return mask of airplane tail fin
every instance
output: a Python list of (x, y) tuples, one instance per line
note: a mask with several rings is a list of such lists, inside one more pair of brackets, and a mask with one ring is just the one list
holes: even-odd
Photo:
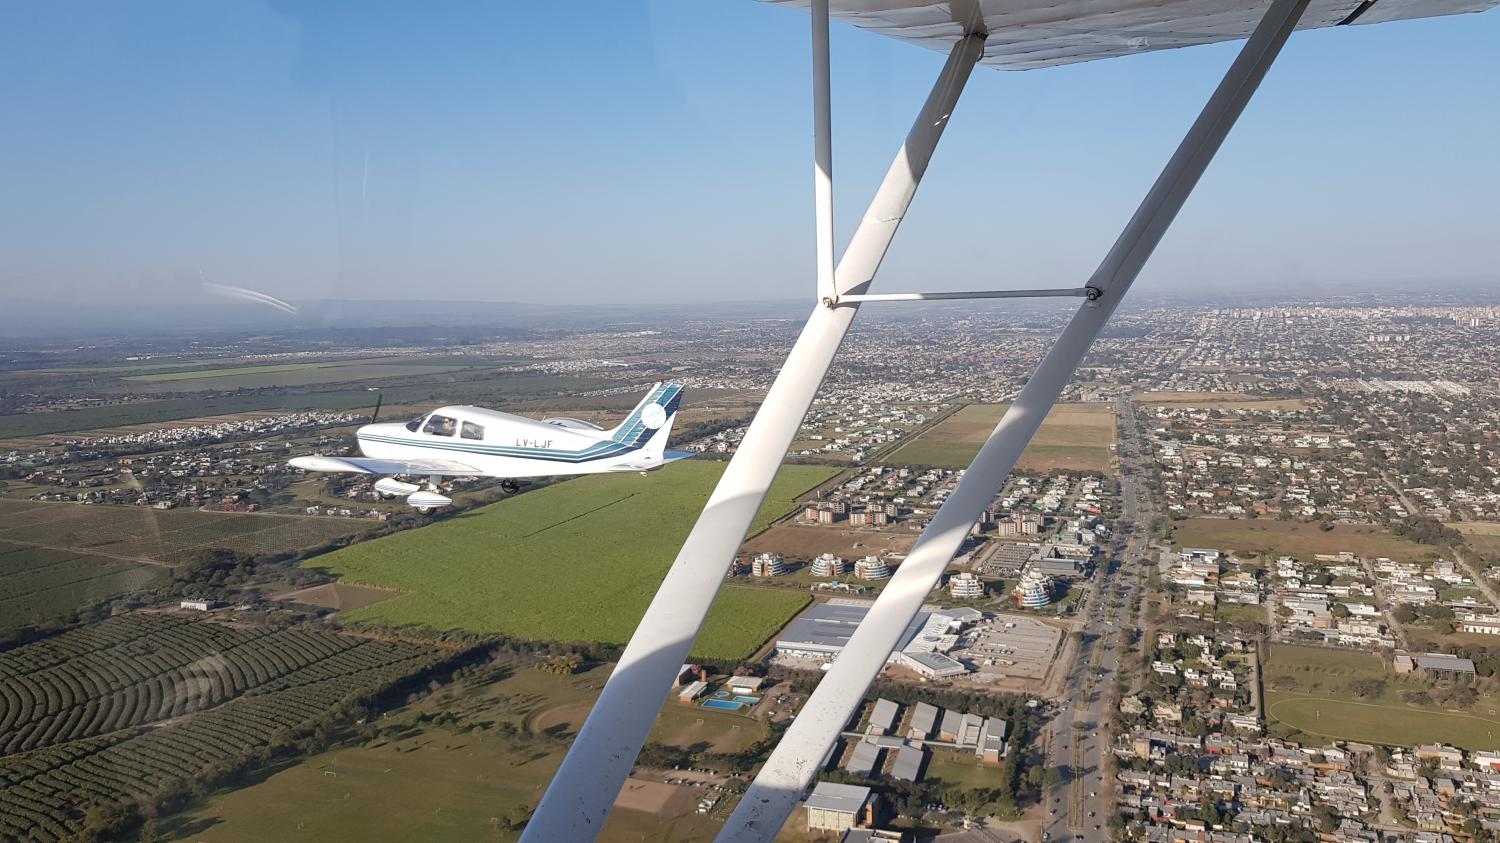
[(662, 382), (655, 385), (624, 421), (609, 432), (611, 441), (632, 447), (657, 447), (659, 451), (664, 449), (671, 426), (681, 402), (683, 384)]

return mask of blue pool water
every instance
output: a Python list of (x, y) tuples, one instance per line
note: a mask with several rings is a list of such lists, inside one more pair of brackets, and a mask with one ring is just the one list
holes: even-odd
[(708, 708), (737, 711), (743, 707), (744, 703), (722, 699), (711, 699), (705, 701), (702, 706)]

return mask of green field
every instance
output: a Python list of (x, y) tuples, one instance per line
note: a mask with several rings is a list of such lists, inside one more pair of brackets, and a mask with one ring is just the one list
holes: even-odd
[(196, 553), (216, 547), (254, 555), (270, 555), (315, 548), (335, 540), (375, 529), (379, 524), (361, 519), (321, 518), (253, 513), (225, 513), (183, 509), (161, 510), (139, 507), (8, 500), (0, 500), (0, 542), (114, 557), (177, 564), (191, 560)]
[[(516, 805), (535, 805), (569, 745), (565, 734), (544, 738), (540, 725), (566, 723), (575, 732), (609, 672), (607, 665), (569, 678), (523, 668), (493, 683), (440, 694), (391, 713), (379, 722), (386, 735), (365, 746), (327, 752), (280, 771), (251, 786), (211, 798), (207, 804), (164, 825), (169, 839), (224, 843), (276, 840), (360, 841), (373, 840), (417, 840), (430, 841), (515, 840), (520, 834), (495, 821)], [(718, 823), (693, 812), (696, 797), (665, 816), (617, 808), (605, 827), (601, 840), (693, 841), (711, 839)], [(715, 745), (738, 724), (757, 736), (764, 727), (746, 718), (714, 712), (724, 716), (704, 721), (719, 728), (706, 736)], [(679, 714), (696, 711), (669, 701), (652, 740), (662, 740), (681, 730)], [(453, 726), (434, 726), (418, 718), (444, 711), (459, 718)]]
[[(641, 476), (633, 473), (584, 477), (501, 501), (431, 526), (353, 545), (304, 564), (327, 569), (353, 583), (396, 589), (409, 593), (345, 615), (345, 619), (400, 625), (412, 624), (502, 633), (530, 639), (623, 642), (629, 638), (724, 467), (724, 463), (690, 460)], [(730, 586), (722, 589), (694, 651), (705, 660), (732, 661), (747, 657), (809, 600), (804, 593)], [(793, 508), (796, 496), (832, 476), (833, 469), (788, 465), (781, 470), (751, 533)]]
[[(1109, 471), (1111, 462), (1110, 446), (1115, 440), (1115, 419), (1110, 404), (1059, 404), (1049, 414), (1016, 465), (1019, 469), (1036, 471), (1069, 470)], [(966, 406), (898, 449), (882, 461), (892, 464), (961, 468), (968, 466), (1007, 408), (1004, 404), (976, 404)]]
[[(1265, 695), (1268, 719), (1308, 734), (1328, 738), (1409, 746), (1438, 741), (1469, 749), (1500, 749), (1500, 695), (1485, 692), (1469, 710), (1445, 709), (1436, 705), (1414, 706), (1401, 700), (1401, 691), (1427, 690), (1426, 686), (1410, 679), (1394, 677), (1386, 668), (1383, 658), (1375, 654), (1324, 648), (1274, 644), (1264, 670)], [(1384, 692), (1363, 700), (1349, 690), (1349, 682), (1365, 679), (1386, 680)]]
[(1173, 541), (1176, 546), (1213, 548), (1232, 553), (1248, 551), (1271, 555), (1288, 555), (1309, 559), (1316, 554), (1332, 554), (1348, 551), (1364, 557), (1390, 557), (1401, 561), (1438, 555), (1439, 548), (1422, 545), (1395, 536), (1382, 527), (1340, 524), (1328, 531), (1320, 530), (1317, 524), (1259, 519), (1190, 518), (1173, 524)]

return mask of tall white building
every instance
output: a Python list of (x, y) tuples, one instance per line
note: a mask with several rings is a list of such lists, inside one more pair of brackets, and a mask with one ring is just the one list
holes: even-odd
[(1053, 584), (1050, 576), (1034, 571), (1028, 570), (1017, 584), (1014, 590), (1014, 595), (1018, 605), (1025, 608), (1041, 608), (1052, 602)]
[(881, 580), (888, 579), (891, 575), (890, 569), (883, 560), (876, 556), (871, 555), (863, 558), (855, 564), (854, 573), (861, 580)]
[(759, 577), (784, 576), (788, 572), (783, 558), (780, 554), (769, 553), (762, 553), (755, 556), (752, 560), (752, 576)]
[(974, 573), (963, 572), (952, 575), (948, 583), (948, 589), (953, 597), (959, 599), (977, 599), (985, 596), (985, 591), (983, 583)]
[(831, 577), (843, 575), (846, 569), (845, 560), (830, 553), (823, 553), (814, 559), (812, 565), (812, 575), (818, 577)]

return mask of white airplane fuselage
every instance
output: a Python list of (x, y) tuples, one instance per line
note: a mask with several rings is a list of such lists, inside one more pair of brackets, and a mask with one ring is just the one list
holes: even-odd
[(622, 463), (636, 464), (644, 454), (609, 440), (609, 431), (567, 427), (478, 407), (449, 406), (432, 413), (482, 427), (482, 438), (468, 438), (413, 431), (404, 423), (378, 423), (361, 427), (356, 435), (360, 452), (369, 458), (405, 461), (433, 459), (453, 460), (476, 468), (481, 475), (502, 478), (525, 478), (618, 471)]
[[(607, 430), (588, 422), (567, 418), (532, 419), (480, 407), (457, 405), (442, 407), (407, 423), (377, 423), (361, 426), (356, 435), (361, 457), (311, 455), (290, 459), (291, 467), (312, 471), (345, 472), (385, 475), (375, 486), (384, 495), (404, 494), (412, 505), (425, 512), (452, 502), (439, 492), (438, 481), (444, 477), (490, 477), (504, 480), (628, 471), (648, 471), (691, 454), (665, 451), (665, 446), (681, 400), (682, 384), (658, 382), (621, 424)], [(396, 476), (426, 480), (426, 487), (395, 480)]]

